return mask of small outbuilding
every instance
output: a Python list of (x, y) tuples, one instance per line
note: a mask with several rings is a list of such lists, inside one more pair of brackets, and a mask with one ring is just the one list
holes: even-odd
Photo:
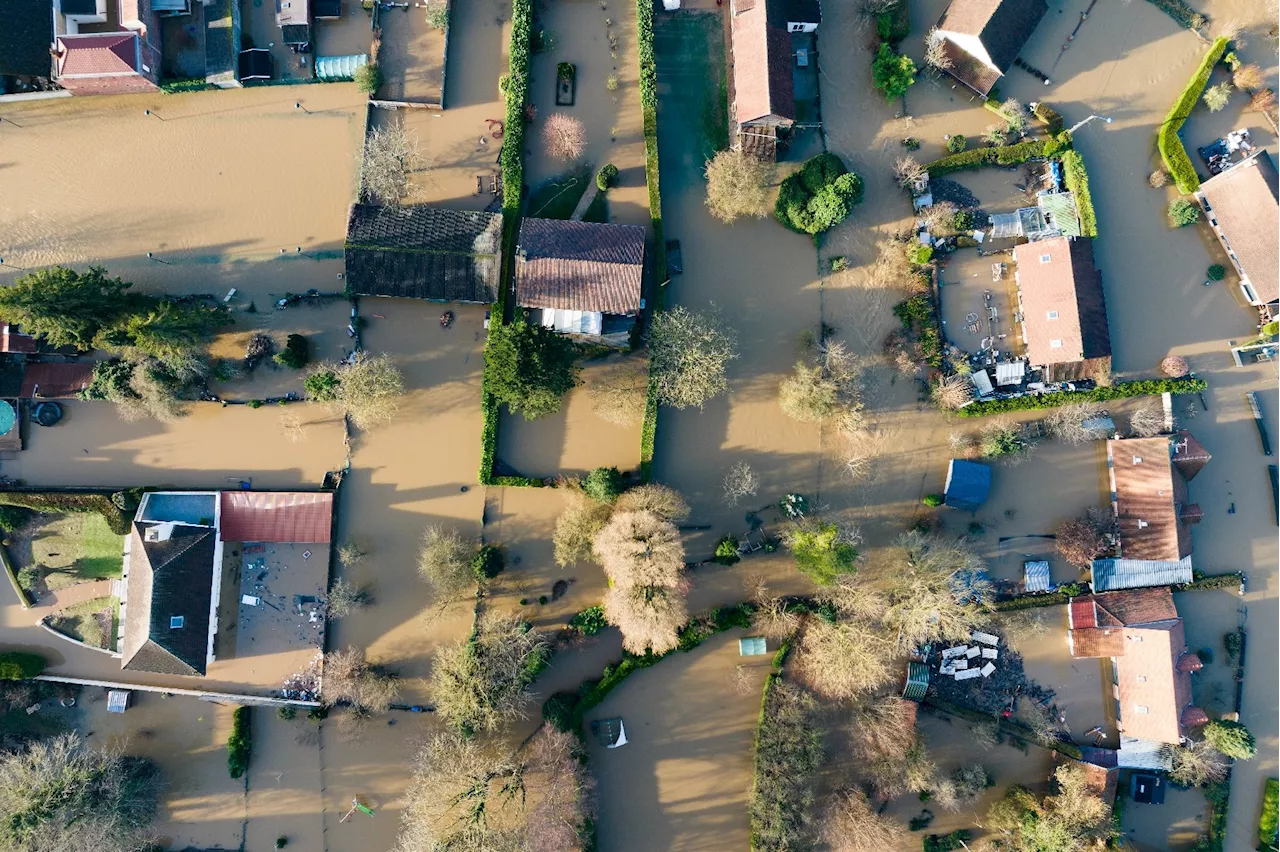
[(989, 494), (992, 480), (991, 468), (983, 464), (962, 459), (951, 459), (949, 466), (944, 493), (945, 505), (966, 511), (975, 512), (985, 503)]
[(1050, 591), (1052, 587), (1049, 562), (1045, 561), (1029, 561), (1024, 563), (1024, 591), (1028, 593), (1037, 593)]

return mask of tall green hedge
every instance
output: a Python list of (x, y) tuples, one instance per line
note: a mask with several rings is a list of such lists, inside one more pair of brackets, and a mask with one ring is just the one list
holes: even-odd
[(11, 681), (35, 678), (43, 672), (46, 662), (42, 656), (35, 654), (16, 652), (0, 652), (0, 681)]
[[(657, 77), (653, 35), (654, 3), (650, 0), (636, 0), (639, 77), (645, 150), (645, 171), (654, 241), (653, 286), (649, 301), (650, 318), (665, 309), (665, 285), (668, 274), (660, 192), (657, 129)], [(651, 379), (648, 386), (645, 414), (641, 434), (640, 463), (640, 480), (647, 483), (651, 476), (656, 436), (658, 408), (655, 382)]]
[(1171, 108), (1159, 130), (1157, 140), (1163, 162), (1173, 178), (1180, 192), (1187, 194), (1195, 192), (1200, 186), (1199, 178), (1178, 134), (1203, 93), (1215, 66), (1221, 59), (1228, 45), (1227, 37), (1219, 37), (1212, 42), (1195, 73)]
[(1095, 210), (1092, 204), (1087, 172), (1081, 156), (1074, 150), (1065, 150), (1061, 156), (1066, 187), (1074, 196), (1083, 236), (1092, 238), (1097, 236), (1097, 226)]
[(973, 149), (954, 154), (929, 163), (925, 167), (931, 177), (936, 178), (952, 172), (981, 168), (994, 165), (1016, 165), (1044, 155), (1046, 143), (1038, 140), (1028, 140), (1011, 145)]
[(234, 708), (232, 729), (228, 742), (228, 767), (231, 778), (240, 778), (248, 769), (251, 747), (250, 707), (241, 705)]
[(90, 512), (100, 514), (113, 532), (120, 535), (128, 534), (132, 518), (140, 497), (141, 489), (130, 489), (118, 492), (94, 491), (90, 492), (52, 491), (0, 491), (0, 504), (23, 507), (46, 513)]
[(1194, 393), (1203, 391), (1208, 385), (1201, 379), (1162, 379), (1134, 381), (1118, 383), (1109, 387), (1099, 387), (1089, 390), (1070, 391), (973, 402), (956, 412), (963, 417), (975, 417), (998, 413), (1049, 408), (1079, 402), (1101, 402), (1132, 397), (1168, 393)]
[(1263, 851), (1275, 848), (1279, 837), (1278, 828), (1280, 824), (1280, 780), (1273, 778), (1268, 778), (1265, 783), (1263, 803), (1258, 828), (1258, 849)]

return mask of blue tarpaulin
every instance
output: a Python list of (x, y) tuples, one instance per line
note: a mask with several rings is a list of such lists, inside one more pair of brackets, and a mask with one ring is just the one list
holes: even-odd
[(990, 466), (961, 459), (952, 459), (949, 466), (944, 495), (946, 505), (966, 511), (976, 511), (986, 500), (990, 490), (992, 476)]

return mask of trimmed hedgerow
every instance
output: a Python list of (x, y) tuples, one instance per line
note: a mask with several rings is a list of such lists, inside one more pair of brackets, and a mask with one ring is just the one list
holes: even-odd
[(1228, 45), (1228, 38), (1220, 37), (1212, 42), (1195, 73), (1171, 108), (1158, 132), (1157, 140), (1162, 159), (1180, 192), (1187, 194), (1195, 192), (1200, 186), (1200, 180), (1178, 134), (1205, 89), (1214, 68), (1221, 59)]
[(1280, 780), (1273, 778), (1268, 778), (1265, 783), (1264, 796), (1261, 815), (1258, 827), (1258, 844), (1257, 849), (1265, 851), (1276, 847), (1280, 826)]
[(4, 491), (0, 491), (0, 504), (17, 506), (50, 513), (90, 512), (100, 514), (114, 533), (124, 535), (129, 533), (131, 520), (137, 507), (140, 495), (139, 488), (116, 492)]
[(231, 778), (238, 778), (244, 775), (248, 768), (251, 748), (250, 707), (241, 705), (236, 707), (233, 713), (233, 722), (232, 731), (228, 741), (228, 765)]
[[(657, 77), (653, 35), (653, 0), (636, 0), (639, 77), (645, 150), (645, 171), (654, 241), (653, 287), (650, 295), (651, 317), (663, 311), (665, 306), (665, 286), (668, 274), (660, 192), (657, 128)], [(648, 482), (651, 476), (655, 447), (658, 409), (656, 386), (651, 371), (641, 435), (639, 475), (641, 482)]]
[(46, 662), (44, 658), (37, 654), (14, 652), (0, 652), (0, 681), (11, 681), (35, 678), (43, 672)]
[(1166, 393), (1194, 393), (1203, 391), (1208, 385), (1203, 379), (1176, 379), (1144, 380), (1118, 383), (1109, 387), (1097, 387), (1090, 390), (1067, 391), (1011, 398), (972, 402), (957, 412), (961, 417), (972, 417), (1022, 410), (1034, 410), (1087, 401), (1102, 402), (1133, 397)]
[(1065, 183), (1068, 190), (1074, 194), (1077, 211), (1083, 236), (1092, 238), (1097, 236), (1097, 228), (1096, 215), (1092, 204), (1087, 172), (1080, 154), (1074, 150), (1065, 150), (1061, 156)]
[(981, 168), (994, 165), (1016, 165), (1044, 155), (1045, 141), (1029, 140), (1010, 145), (994, 147), (977, 148), (951, 155), (929, 163), (924, 167), (931, 177), (936, 178), (946, 174), (958, 171)]
[(1038, 103), (1033, 111), (1033, 115), (1046, 126), (1047, 132), (1052, 136), (1056, 136), (1064, 130), (1064, 119), (1054, 108), (1044, 101)]
[(1087, 585), (1076, 583), (1071, 583), (1060, 586), (1050, 593), (1021, 595), (1007, 600), (997, 600), (992, 603), (993, 611), (1004, 612), (1066, 604), (1070, 598), (1085, 594), (1089, 591)]
[(1200, 575), (1196, 572), (1197, 576), (1191, 582), (1171, 585), (1171, 590), (1176, 591), (1205, 590), (1237, 587), (1244, 580), (1241, 572), (1231, 572), (1215, 575)]
[(1205, 23), (1205, 17), (1196, 11), (1183, 0), (1147, 0), (1186, 29), (1196, 30)]

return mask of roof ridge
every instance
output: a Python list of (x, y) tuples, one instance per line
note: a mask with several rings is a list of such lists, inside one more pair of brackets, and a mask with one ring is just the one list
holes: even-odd
[[(186, 553), (192, 548), (214, 532), (212, 529), (203, 529), (200, 534), (189, 538), (186, 545), (179, 550), (175, 551), (158, 566), (153, 563), (152, 568), (153, 573), (166, 567)], [(185, 526), (189, 526), (194, 529), (199, 529), (191, 525), (182, 524)]]

